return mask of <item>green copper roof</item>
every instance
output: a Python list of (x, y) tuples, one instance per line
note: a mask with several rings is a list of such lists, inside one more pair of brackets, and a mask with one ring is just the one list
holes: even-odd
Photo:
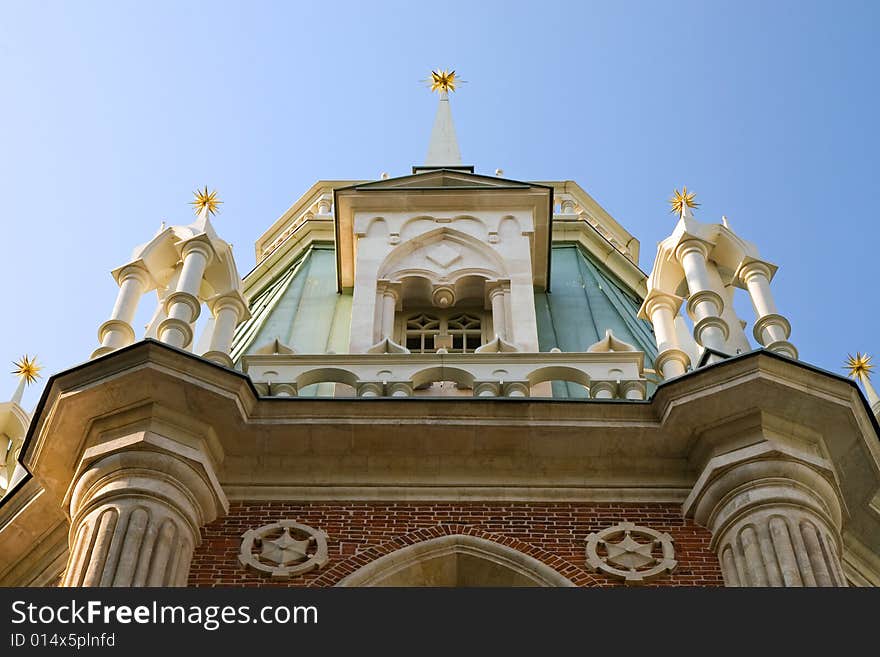
[[(553, 245), (551, 272), (553, 284), (551, 293), (535, 293), (535, 301), (540, 351), (548, 351), (555, 347), (564, 352), (582, 352), (604, 337), (607, 329), (611, 329), (615, 337), (645, 352), (647, 367), (656, 358), (656, 347), (652, 329), (649, 323), (636, 317), (642, 302), (627, 291), (612, 275), (595, 263), (590, 255), (578, 245)], [(580, 385), (553, 382), (553, 397), (583, 397), (587, 394)]]
[[(250, 301), (252, 318), (237, 328), (231, 354), (236, 363), (245, 354), (254, 352), (275, 339), (301, 353), (348, 352), (352, 296), (336, 292), (335, 253), (332, 245), (314, 245)], [(605, 336), (606, 329), (611, 329), (616, 337), (645, 352), (647, 365), (656, 357), (655, 342), (650, 324), (636, 317), (641, 302), (579, 246), (564, 244), (552, 247), (552, 293), (535, 293), (535, 301), (540, 351), (547, 351), (555, 347), (565, 352), (582, 352)], [(584, 397), (587, 393), (580, 385), (553, 381), (553, 397)], [(305, 395), (325, 392), (317, 389), (300, 391)]]
[(250, 301), (251, 318), (237, 328), (230, 356), (237, 362), (242, 355), (253, 352), (275, 339), (301, 353), (346, 352), (348, 348), (351, 305), (351, 296), (336, 294), (335, 256), (333, 246), (315, 246), (308, 250), (282, 274)]

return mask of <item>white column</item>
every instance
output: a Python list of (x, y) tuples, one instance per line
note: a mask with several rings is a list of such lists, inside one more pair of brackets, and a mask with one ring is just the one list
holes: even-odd
[(748, 291), (757, 317), (754, 327), (754, 337), (758, 342), (769, 350), (793, 358), (797, 358), (798, 353), (795, 347), (788, 340), (791, 329), (788, 320), (778, 313), (770, 287), (770, 282), (775, 268), (768, 263), (757, 260), (750, 259), (739, 267), (738, 276)]
[(92, 359), (125, 346), (134, 342), (135, 334), (132, 323), (140, 300), (146, 290), (149, 283), (149, 275), (145, 268), (139, 263), (133, 263), (120, 269), (117, 274), (117, 280), (120, 286), (116, 301), (110, 319), (102, 324), (99, 330), (99, 340), (101, 345), (92, 355)]
[(841, 566), (841, 501), (831, 472), (812, 460), (808, 462), (780, 454), (757, 458), (752, 446), (712, 459), (685, 504), (685, 512), (713, 533), (711, 545), (718, 555), (726, 585), (749, 587), (848, 586)]
[(694, 320), (694, 337), (701, 346), (724, 352), (729, 329), (726, 322), (721, 318), (723, 307), (723, 299), (718, 291), (712, 289), (707, 263), (709, 245), (698, 239), (686, 239), (676, 249), (675, 255), (683, 267), (689, 290), (688, 309)]
[(492, 320), (495, 335), (507, 341), (506, 320), (505, 291), (503, 286), (499, 285), (490, 290), (489, 294), (492, 312)]
[(680, 347), (675, 327), (675, 319), (683, 300), (679, 297), (661, 292), (657, 290), (651, 290), (647, 296), (640, 312), (640, 316), (649, 318), (654, 328), (655, 338), (658, 349), (658, 355), (655, 361), (655, 368), (666, 380), (686, 373), (690, 358)]
[(386, 287), (382, 294), (382, 327), (381, 338), (387, 338), (392, 341), (394, 340), (394, 331), (395, 315), (398, 299), (398, 293), (394, 288)]
[(200, 541), (199, 529), (225, 510), (226, 501), (213, 476), (205, 477), (186, 459), (170, 453), (132, 450), (108, 455), (91, 464), (72, 485), (70, 497), (69, 559), (62, 581), (62, 586), (185, 586), (194, 549)]
[(231, 367), (233, 363), (229, 356), (229, 352), (234, 335), (235, 329), (248, 313), (246, 305), (239, 292), (232, 292), (220, 296), (211, 301), (210, 308), (214, 317), (214, 324), (209, 347), (209, 351), (205, 353), (203, 357), (219, 364)]
[(182, 250), (183, 263), (176, 291), (167, 297), (165, 303), (167, 317), (158, 328), (159, 340), (179, 348), (186, 348), (191, 342), (193, 337), (191, 324), (198, 318), (200, 311), (200, 303), (198, 296), (202, 278), (213, 253), (209, 243), (199, 239), (185, 243)]

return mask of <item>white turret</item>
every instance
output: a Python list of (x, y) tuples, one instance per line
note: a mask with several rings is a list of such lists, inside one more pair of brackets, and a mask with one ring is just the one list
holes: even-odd
[[(770, 289), (770, 283), (777, 269), (775, 265), (760, 259), (756, 245), (737, 237), (724, 217), (720, 224), (705, 224), (695, 219), (691, 209), (697, 207), (693, 194), (685, 187), (672, 198), (673, 211), (679, 213), (679, 220), (671, 236), (661, 242), (648, 283), (648, 293), (639, 314), (654, 325), (659, 353), (655, 367), (666, 378), (682, 375), (690, 368), (712, 363), (752, 349), (743, 331), (744, 324), (736, 315), (733, 308), (734, 287), (748, 290), (756, 316), (753, 334), (758, 343), (768, 350), (797, 359), (797, 349), (788, 340), (791, 330), (788, 320), (778, 313)], [(685, 299), (687, 311), (693, 323), (693, 339), (683, 342), (682, 331), (676, 329), (676, 317)], [(691, 353), (700, 353), (698, 362), (692, 362)]]
[(15, 363), (16, 368), (14, 372), (19, 378), (19, 383), (10, 401), (0, 403), (0, 497), (6, 494), (25, 474), (25, 469), (17, 462), (31, 418), (21, 405), (24, 389), (39, 378), (41, 368), (34, 359), (26, 355)]
[(241, 280), (234, 261), (231, 245), (219, 238), (210, 221), (210, 215), (215, 214), (220, 201), (207, 188), (196, 193), (195, 208), (198, 216), (193, 224), (179, 226), (163, 227), (150, 241), (136, 248), (130, 261), (112, 273), (121, 287), (111, 317), (99, 329), (100, 346), (91, 356), (95, 358), (130, 344), (135, 341), (135, 332), (131, 324), (139, 302), (144, 293), (155, 289), (159, 304), (143, 335), (182, 349), (192, 349), (194, 325), (200, 314), (202, 305), (206, 303), (212, 314), (205, 336), (207, 349), (202, 357), (227, 366), (233, 365), (229, 353), (235, 327), (249, 316), (247, 305), (240, 292)]
[(874, 366), (871, 362), (872, 356), (858, 352), (855, 357), (850, 355), (845, 363), (845, 367), (848, 371), (849, 376), (862, 384), (864, 388), (866, 397), (872, 412), (880, 422), (880, 397), (870, 381), (870, 375)]

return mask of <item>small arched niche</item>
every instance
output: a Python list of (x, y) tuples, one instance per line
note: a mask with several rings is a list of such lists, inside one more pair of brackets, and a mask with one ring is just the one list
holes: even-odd
[(436, 538), (405, 547), (369, 563), (340, 581), (336, 586), (347, 587), (570, 587), (575, 585), (552, 568), (532, 557), (507, 546), (474, 536), (458, 534)]

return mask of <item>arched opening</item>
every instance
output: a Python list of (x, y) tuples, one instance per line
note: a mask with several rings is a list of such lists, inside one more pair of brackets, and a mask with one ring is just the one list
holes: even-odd
[(475, 379), (472, 374), (462, 369), (450, 367), (430, 367), (413, 374), (412, 379), (414, 390), (414, 396), (471, 396)]
[(550, 366), (535, 370), (528, 375), (528, 379), (530, 386), (530, 396), (538, 397), (585, 398), (589, 398), (589, 377), (585, 372), (566, 366)]
[(329, 368), (319, 368), (305, 372), (298, 377), (296, 383), (298, 397), (351, 397), (356, 396), (355, 390), (357, 383), (357, 376), (345, 369)]
[(336, 586), (353, 587), (568, 587), (575, 585), (552, 568), (532, 557), (507, 546), (474, 536), (457, 534), (436, 538), (405, 547), (369, 563), (340, 581)]

